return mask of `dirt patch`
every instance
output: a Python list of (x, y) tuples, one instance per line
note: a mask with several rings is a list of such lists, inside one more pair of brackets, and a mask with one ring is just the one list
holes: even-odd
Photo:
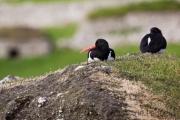
[[(92, 119), (97, 120), (104, 119), (102, 120), (134, 119), (149, 119), (170, 118), (171, 114), (164, 108), (158, 107), (159, 103), (162, 107), (163, 102), (158, 100), (157, 97), (152, 97), (152, 94), (146, 91), (145, 87), (143, 87), (141, 83), (132, 82), (127, 80), (123, 80), (117, 77), (119, 72), (115, 69), (108, 66), (108, 68), (105, 63), (93, 63), (88, 65), (84, 63), (74, 65), (68, 66), (65, 68), (49, 74), (35, 78), (26, 79), (21, 79), (4, 84), (0, 86), (0, 115), (2, 120), (33, 119), (55, 119), (68, 120), (72, 119), (85, 120), (83, 119), (92, 120)], [(84, 67), (76, 71), (73, 71), (80, 65), (84, 65)]]

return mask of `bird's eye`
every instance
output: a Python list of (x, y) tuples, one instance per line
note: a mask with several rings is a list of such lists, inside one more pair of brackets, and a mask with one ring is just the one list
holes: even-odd
[(98, 41), (98, 44), (100, 44), (100, 41)]

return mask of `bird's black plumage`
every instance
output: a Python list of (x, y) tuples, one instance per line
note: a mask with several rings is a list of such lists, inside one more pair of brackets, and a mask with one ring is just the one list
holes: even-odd
[(113, 49), (109, 48), (109, 46), (108, 42), (104, 39), (98, 39), (95, 43), (95, 48), (88, 51), (88, 61), (91, 62), (96, 60), (100, 60), (102, 61), (106, 60), (111, 61), (115, 59), (115, 53)]
[(109, 45), (107, 41), (103, 39), (98, 39), (95, 43), (96, 48), (93, 49), (88, 52), (88, 57), (91, 57), (92, 59), (97, 58), (101, 60), (102, 61), (107, 59), (109, 52)]
[(142, 53), (150, 52), (153, 53), (163, 53), (163, 52), (166, 48), (167, 44), (166, 40), (163, 36), (161, 30), (156, 27), (154, 27), (150, 29), (150, 34), (146, 34), (142, 39), (140, 45), (140, 49)]

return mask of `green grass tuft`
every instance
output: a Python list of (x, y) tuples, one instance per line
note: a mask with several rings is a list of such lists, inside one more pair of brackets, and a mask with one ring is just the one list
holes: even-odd
[(130, 80), (140, 81), (146, 85), (153, 93), (158, 95), (162, 95), (167, 106), (166, 106), (169, 110), (173, 112), (174, 115), (178, 118), (180, 118), (180, 103), (179, 98), (180, 100), (180, 93), (179, 95), (180, 89), (180, 58), (172, 55), (159, 55), (145, 54), (135, 53), (133, 54), (132, 54), (120, 57), (114, 62), (110, 63), (109, 64), (113, 66), (119, 70), (119, 77), (124, 78)]
[(175, 11), (180, 10), (180, 3), (175, 1), (155, 1), (151, 2), (146, 2), (138, 3), (134, 3), (124, 6), (120, 6), (109, 8), (102, 8), (94, 11), (89, 14), (88, 17), (90, 19), (106, 18), (113, 17), (120, 17), (131, 12), (140, 12), (149, 11), (153, 12), (156, 11), (154, 12), (161, 11), (159, 12), (170, 11)]

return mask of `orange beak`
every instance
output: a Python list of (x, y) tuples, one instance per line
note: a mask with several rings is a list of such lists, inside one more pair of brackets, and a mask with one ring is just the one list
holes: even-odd
[(97, 47), (94, 45), (81, 51), (80, 53), (86, 52), (91, 50)]

